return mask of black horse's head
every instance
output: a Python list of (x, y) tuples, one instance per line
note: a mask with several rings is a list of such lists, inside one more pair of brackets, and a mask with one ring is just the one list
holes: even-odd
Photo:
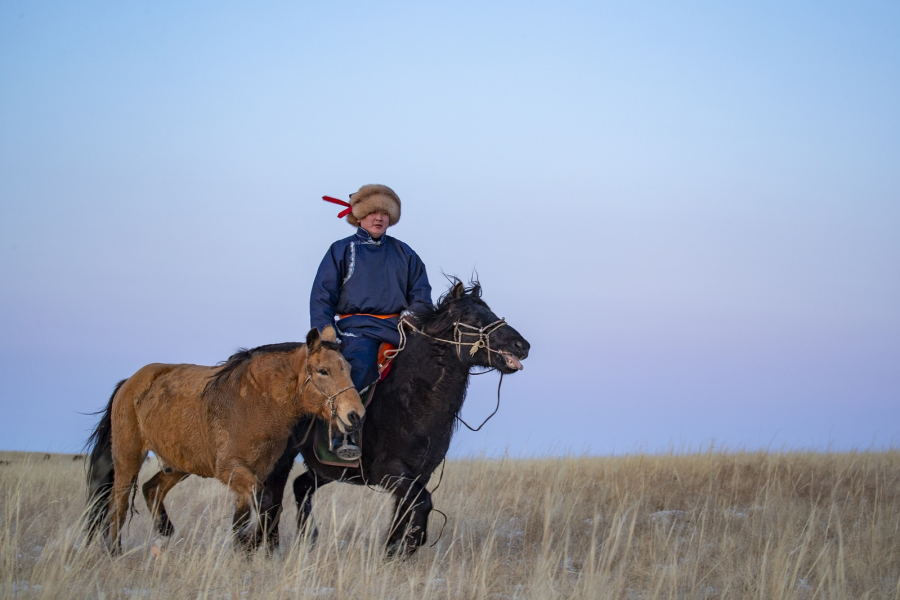
[(530, 345), (515, 329), (495, 314), (481, 298), (481, 285), (475, 280), (467, 287), (458, 279), (452, 278), (451, 287), (439, 300), (433, 312), (419, 316), (426, 334), (447, 341), (457, 343), (456, 349), (460, 360), (469, 367), (478, 366), (495, 369), (507, 374), (513, 373), (523, 368), (521, 361), (528, 357)]

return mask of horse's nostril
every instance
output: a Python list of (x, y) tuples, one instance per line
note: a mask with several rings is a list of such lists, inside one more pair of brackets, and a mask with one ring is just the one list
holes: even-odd
[(350, 423), (353, 427), (358, 427), (361, 421), (360, 417), (356, 412), (352, 412), (348, 414), (348, 418)]

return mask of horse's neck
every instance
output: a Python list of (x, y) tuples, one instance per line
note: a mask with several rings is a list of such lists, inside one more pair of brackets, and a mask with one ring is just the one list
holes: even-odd
[(293, 418), (295, 412), (301, 409), (301, 403), (297, 402), (298, 386), (298, 373), (303, 373), (305, 378), (306, 354), (298, 350), (294, 350), (289, 356), (267, 356), (259, 357), (260, 361), (267, 360), (272, 362), (253, 365), (260, 371), (264, 372), (264, 380), (255, 383), (262, 388), (256, 391), (265, 393), (258, 396), (255, 401), (269, 406), (284, 418)]
[[(417, 397), (408, 399), (408, 407), (416, 409), (420, 407), (423, 414), (433, 415), (438, 418), (442, 415), (457, 415), (465, 399), (469, 375), (468, 369), (461, 361), (456, 352), (456, 346), (413, 334), (409, 336), (406, 348), (396, 358), (394, 367), (397, 378), (397, 390), (402, 394), (416, 389)], [(421, 380), (427, 384), (422, 386), (407, 385), (411, 379)]]

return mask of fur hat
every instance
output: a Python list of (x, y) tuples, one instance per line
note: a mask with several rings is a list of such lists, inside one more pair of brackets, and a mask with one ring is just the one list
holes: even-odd
[(351, 212), (347, 216), (347, 221), (354, 227), (359, 226), (359, 221), (369, 214), (379, 211), (389, 214), (389, 225), (392, 226), (399, 222), (401, 214), (401, 203), (399, 198), (393, 190), (386, 186), (378, 184), (368, 184), (363, 186), (355, 193), (350, 195), (350, 204)]

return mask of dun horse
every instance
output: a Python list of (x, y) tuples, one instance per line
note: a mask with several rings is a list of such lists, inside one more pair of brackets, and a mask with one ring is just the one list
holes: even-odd
[(309, 416), (328, 420), (345, 433), (360, 427), (365, 410), (350, 380), (350, 367), (340, 353), (333, 328), (327, 327), (321, 335), (315, 329), (309, 332), (306, 344), (292, 343), (269, 345), (236, 353), (220, 366), (210, 367), (186, 364), (150, 364), (118, 384), (88, 444), (91, 448), (88, 473), (89, 503), (88, 539), (98, 531), (107, 532), (109, 549), (114, 553), (121, 551), (120, 530), (128, 512), (129, 498), (136, 490), (138, 473), (149, 450), (160, 459), (163, 469), (143, 485), (142, 491), (159, 533), (169, 537), (174, 531), (163, 504), (167, 492), (190, 474), (216, 478), (237, 493), (234, 527), (238, 544), (248, 550), (256, 548), (262, 540), (262, 522), (274, 523), (277, 508), (262, 483), (283, 451), (292, 428), (300, 418)]

